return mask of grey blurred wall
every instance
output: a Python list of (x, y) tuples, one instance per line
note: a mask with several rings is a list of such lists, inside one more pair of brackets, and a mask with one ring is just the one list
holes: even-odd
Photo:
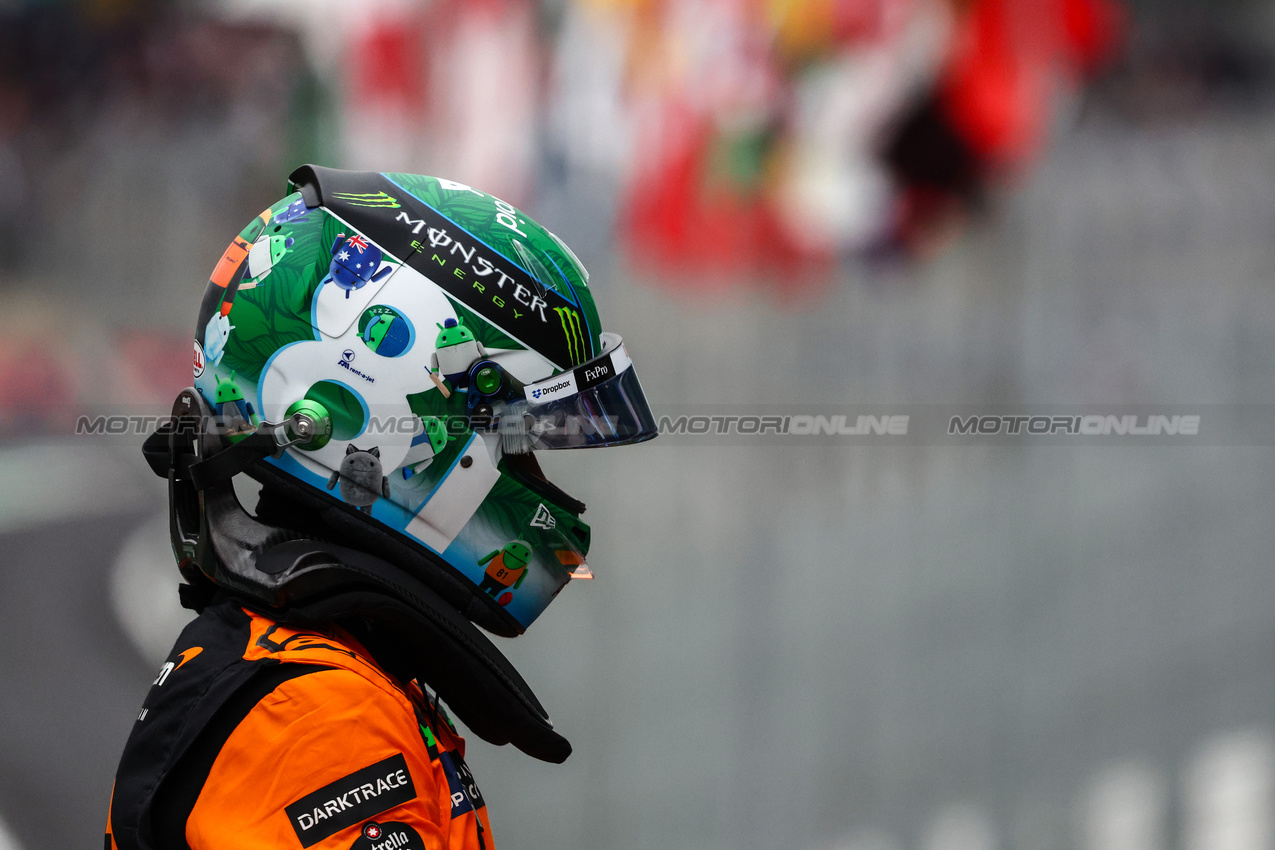
[[(654, 444), (544, 458), (550, 476), (590, 504), (596, 581), (571, 587), (529, 635), (505, 646), (577, 749), (565, 766), (548, 766), (471, 739), (469, 757), (502, 847), (718, 848), (1212, 850), (1270, 847), (1275, 840), (1275, 623), (1269, 509), (1275, 485), (1272, 446), (944, 446), (690, 447)], [(1149, 118), (1112, 93), (1062, 136), (1040, 169), (946, 251), (916, 266), (866, 263), (844, 267), (816, 301), (783, 303), (759, 281), (718, 299), (677, 294), (624, 270), (581, 207), (546, 195), (547, 224), (581, 248), (606, 319), (626, 337), (654, 404), (1274, 404), (1275, 115), (1259, 94), (1236, 105), (1176, 101)], [(161, 488), (135, 452), (101, 452), (31, 434), (0, 446), (0, 715), (0, 820), (25, 848), (99, 843), (114, 762), (154, 671), (112, 595), (131, 563), (165, 569)], [(253, 146), (269, 104), (178, 135), (107, 120), (66, 161), (58, 191), (91, 226), (54, 231), (67, 246), (51, 264), (24, 263), (0, 282), (28, 324), (51, 309), (82, 323), (86, 352), (131, 320), (185, 335), (196, 292), (227, 238), (280, 190), (284, 155)]]

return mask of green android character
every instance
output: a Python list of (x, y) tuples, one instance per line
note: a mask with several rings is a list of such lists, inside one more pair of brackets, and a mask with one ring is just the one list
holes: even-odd
[(229, 379), (223, 379), (217, 374), (217, 385), (213, 408), (226, 429), (228, 436), (232, 439), (243, 436), (252, 431), (260, 422), (250, 402), (246, 401), (240, 388), (235, 381), (235, 373), (233, 369)]
[[(455, 387), (463, 388), (468, 385), (469, 370), (475, 361), (488, 355), (485, 349), (475, 338), (471, 330), (463, 325), (463, 321), (447, 318), (440, 327), (435, 343), (436, 350), (431, 356), (431, 378), (444, 389), (437, 378), (440, 374)], [(443, 395), (451, 395), (445, 391)]]
[[(515, 540), (505, 545), (503, 549), (493, 551), (477, 561), (478, 565), (489, 564), (480, 589), (494, 597), (500, 597), (501, 592), (510, 589), (511, 585), (513, 590), (519, 589), (526, 575), (531, 553), (529, 544), (521, 540)], [(502, 600), (503, 605), (508, 600)]]
[(240, 290), (253, 289), (270, 274), (275, 264), (279, 262), (292, 246), (295, 241), (291, 236), (272, 235), (255, 243), (248, 253), (244, 276), (239, 286)]
[(361, 338), (370, 350), (386, 357), (396, 357), (405, 352), (411, 343), (412, 334), (407, 322), (398, 314), (380, 306), (369, 309), (367, 322), (360, 334)]
[(395, 317), (382, 315), (374, 317), (369, 323), (363, 334), (363, 339), (371, 350), (376, 351), (380, 348)]
[(403, 479), (408, 479), (429, 466), (435, 456), (444, 449), (447, 443), (453, 436), (448, 433), (445, 423), (439, 417), (427, 416), (421, 419), (424, 429), (422, 433), (413, 438), (402, 468)]

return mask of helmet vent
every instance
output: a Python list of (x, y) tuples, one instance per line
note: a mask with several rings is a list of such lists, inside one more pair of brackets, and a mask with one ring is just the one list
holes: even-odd
[(558, 290), (557, 282), (549, 271), (539, 259), (533, 254), (531, 250), (515, 239), (512, 243), (524, 266), (541, 288), (541, 296), (546, 289)]

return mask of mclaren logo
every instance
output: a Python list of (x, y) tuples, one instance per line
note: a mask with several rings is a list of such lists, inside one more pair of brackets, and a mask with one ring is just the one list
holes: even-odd
[(573, 364), (585, 361), (584, 348), (584, 338), (581, 328), (581, 323), (579, 313), (573, 309), (562, 307), (554, 307), (554, 311), (559, 316), (564, 334), (567, 340), (569, 356)]
[(184, 650), (179, 654), (177, 662), (168, 661), (161, 667), (157, 677), (152, 686), (162, 686), (168, 677), (174, 670), (178, 669), (190, 660), (198, 655), (203, 651), (202, 648), (197, 646)]
[(546, 506), (543, 503), (538, 505), (536, 512), (530, 523), (531, 526), (548, 530), (552, 529), (556, 527), (556, 520)]
[(331, 194), (333, 198), (344, 201), (354, 206), (396, 209), (401, 208), (398, 200), (384, 192), (384, 191), (373, 193), (349, 193), (335, 192)]

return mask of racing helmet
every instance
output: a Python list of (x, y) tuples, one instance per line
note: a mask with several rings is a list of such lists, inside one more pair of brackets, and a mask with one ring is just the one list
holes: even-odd
[[(652, 439), (657, 429), (624, 342), (603, 328), (583, 265), (562, 240), (510, 204), (461, 183), (415, 174), (344, 171), (305, 165), (290, 175), (289, 194), (254, 218), (228, 247), (211, 274), (199, 309), (193, 348), (193, 385), (179, 397), (166, 440), (187, 428), (196, 447), (192, 456), (151, 446), (152, 466), (170, 468), (173, 546), (184, 572), (283, 608), (290, 600), (351, 579), (332, 579), (335, 561), (348, 568), (362, 551), (427, 587), (471, 621), (499, 635), (520, 635), (571, 579), (593, 577), (587, 561), (591, 530), (581, 518), (584, 505), (544, 478), (534, 451), (615, 446)], [(244, 512), (226, 496), (225, 480), (241, 471), (262, 482), (266, 491), (284, 494), (312, 520), (303, 530)], [(321, 557), (297, 540), (326, 536), (347, 548)], [(397, 587), (382, 571), (374, 584)]]

